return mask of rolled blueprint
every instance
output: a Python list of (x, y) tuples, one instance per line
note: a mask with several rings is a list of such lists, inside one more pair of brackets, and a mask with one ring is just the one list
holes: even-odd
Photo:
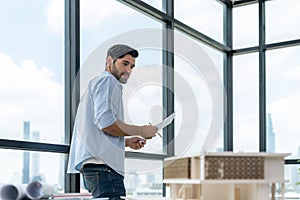
[(28, 198), (32, 199), (36, 199), (47, 198), (52, 197), (54, 193), (54, 188), (50, 185), (43, 182), (38, 181), (34, 181), (27, 185), (26, 190), (26, 191)]
[(19, 200), (23, 199), (26, 195), (25, 191), (26, 185), (20, 185), (6, 184), (2, 186), (0, 190), (0, 199), (5, 200)]

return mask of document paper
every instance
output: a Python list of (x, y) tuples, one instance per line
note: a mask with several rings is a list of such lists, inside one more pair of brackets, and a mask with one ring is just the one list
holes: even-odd
[(171, 114), (166, 118), (162, 121), (155, 125), (153, 126), (155, 126), (159, 129), (157, 130), (160, 130), (169, 125), (173, 120), (175, 116), (175, 112), (174, 112)]

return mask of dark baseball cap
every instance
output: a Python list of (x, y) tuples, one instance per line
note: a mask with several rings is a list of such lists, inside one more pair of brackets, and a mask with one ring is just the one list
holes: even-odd
[(107, 53), (107, 57), (110, 56), (111, 56), (113, 60), (115, 60), (126, 55), (127, 54), (128, 54), (134, 57), (134, 58), (138, 57), (139, 54), (137, 50), (133, 48), (123, 44), (117, 44), (115, 45), (114, 45), (108, 49)]

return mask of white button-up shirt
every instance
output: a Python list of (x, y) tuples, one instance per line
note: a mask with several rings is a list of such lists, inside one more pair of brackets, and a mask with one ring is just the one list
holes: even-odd
[(83, 162), (91, 158), (102, 161), (120, 174), (124, 176), (125, 143), (124, 137), (113, 136), (101, 130), (111, 125), (118, 119), (124, 122), (124, 116), (122, 94), (122, 86), (118, 80), (109, 72), (105, 71), (103, 74), (95, 78), (89, 82), (88, 87), (80, 101), (78, 108), (74, 125), (73, 134), (69, 156), (68, 173), (77, 173), (80, 171)]

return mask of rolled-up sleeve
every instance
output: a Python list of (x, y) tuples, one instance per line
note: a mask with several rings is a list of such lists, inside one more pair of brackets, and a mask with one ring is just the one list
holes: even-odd
[(119, 110), (118, 106), (122, 93), (119, 82), (114, 77), (110, 76), (106, 76), (97, 83), (96, 83), (92, 93), (93, 94), (92, 99), (93, 97), (94, 109), (94, 122), (99, 129), (102, 129), (108, 127), (114, 123), (117, 119), (117, 117)]

